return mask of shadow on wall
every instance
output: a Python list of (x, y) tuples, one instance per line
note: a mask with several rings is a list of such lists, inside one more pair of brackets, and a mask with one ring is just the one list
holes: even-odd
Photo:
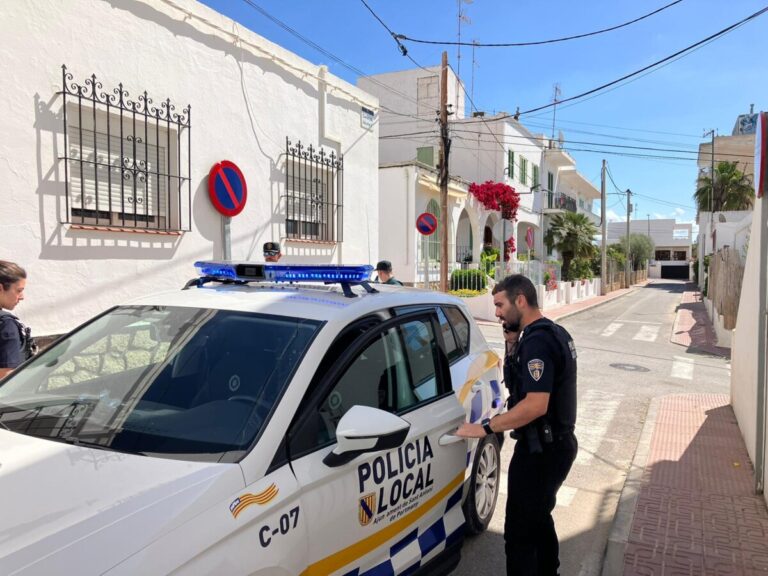
[[(272, 204), (269, 222), (254, 228), (246, 237), (232, 240), (250, 239), (246, 257), (250, 259), (261, 259), (261, 245), (263, 240), (280, 240), (283, 229), (285, 213), (283, 196), (284, 192), (285, 172), (281, 162), (285, 146), (284, 136), (309, 143), (315, 140), (317, 130), (307, 131), (307, 120), (299, 115), (289, 116), (285, 134), (276, 142), (259, 124), (257, 114), (252, 113), (259, 106), (252, 106), (244, 64), (252, 65), (251, 78), (273, 76), (302, 93), (311, 100), (318, 101), (320, 95), (315, 78), (300, 77), (274, 62), (270, 57), (259, 57), (239, 46), (240, 36), (236, 25), (230, 33), (231, 39), (221, 37), (228, 32), (214, 30), (196, 18), (179, 12), (179, 20), (142, 2), (134, 0), (108, 0), (113, 9), (128, 12), (136, 18), (152, 22), (170, 31), (174, 36), (187, 38), (234, 60), (239, 68), (242, 96), (255, 146), (253, 152), (261, 154), (269, 163), (269, 187)], [(291, 258), (322, 258), (331, 261), (338, 246), (305, 248), (291, 243), (284, 247), (284, 254)], [(195, 189), (195, 229), (207, 219), (202, 217), (201, 206), (207, 204), (207, 175)], [(216, 243), (213, 253), (222, 254), (220, 221), (214, 218), (209, 230), (200, 230), (204, 237)], [(351, 101), (329, 96), (328, 100), (331, 105), (351, 111), (358, 111), (358, 105)], [(339, 154), (338, 143), (319, 141), (320, 145), (332, 148)], [(258, 193), (262, 187), (257, 183), (251, 183), (253, 193)], [(192, 107), (198, 111), (198, 119), (200, 108), (192, 101)], [(274, 147), (275, 153), (271, 154), (269, 149)]]
[[(46, 103), (37, 92), (34, 96), (36, 145), (38, 215), (40, 230), (41, 248), (39, 258), (43, 260), (84, 260), (117, 259), (167, 260), (173, 257), (181, 242), (181, 236), (148, 235), (140, 233), (130, 233), (102, 232), (72, 229), (63, 223), (67, 218), (66, 191), (63, 165), (60, 159), (65, 155), (61, 147), (63, 140), (63, 115), (60, 98), (56, 94)], [(47, 222), (46, 215), (55, 214), (55, 218)], [(51, 203), (55, 205), (53, 210), (46, 210)], [(44, 145), (44, 139), (50, 139), (49, 145)], [(59, 109), (54, 112), (54, 105)], [(43, 156), (50, 152), (50, 157)]]

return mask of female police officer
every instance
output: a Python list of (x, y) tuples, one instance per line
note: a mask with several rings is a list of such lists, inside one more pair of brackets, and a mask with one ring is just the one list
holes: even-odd
[(529, 279), (521, 275), (511, 275), (497, 284), (493, 291), (496, 314), (508, 330), (521, 333), (516, 350), (505, 359), (504, 371), (506, 384), (510, 392), (510, 409), (504, 413), (476, 424), (462, 424), (456, 435), (475, 438), (512, 429), (517, 442), (509, 467), (505, 535), (508, 575), (554, 576), (559, 572), (559, 546), (551, 513), (555, 505), (557, 492), (569, 472), (577, 453), (577, 443), (574, 433), (576, 414), (576, 353), (572, 339), (564, 329), (543, 317), (538, 306), (536, 289)]
[(19, 320), (16, 316), (10, 313), (20, 301), (24, 299), (24, 291), (26, 283), (26, 272), (21, 267), (14, 263), (0, 260), (0, 378), (4, 377), (35, 352), (32, 349), (34, 343), (28, 330)]

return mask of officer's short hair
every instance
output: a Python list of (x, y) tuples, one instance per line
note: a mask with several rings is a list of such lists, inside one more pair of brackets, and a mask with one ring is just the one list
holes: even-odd
[(535, 308), (539, 308), (536, 288), (529, 278), (521, 274), (513, 274), (506, 277), (496, 284), (491, 293), (495, 295), (500, 292), (505, 291), (508, 299), (513, 302), (518, 295), (523, 295), (527, 301), (528, 305)]
[(0, 260), (0, 284), (2, 284), (4, 290), (9, 290), (12, 284), (14, 284), (22, 279), (26, 279), (27, 275), (24, 269), (12, 262)]

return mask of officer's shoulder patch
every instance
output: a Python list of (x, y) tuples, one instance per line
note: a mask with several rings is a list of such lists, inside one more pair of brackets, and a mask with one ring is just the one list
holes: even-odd
[(530, 375), (534, 380), (538, 382), (541, 378), (543, 374), (545, 366), (544, 362), (540, 359), (531, 359), (527, 364), (528, 370)]

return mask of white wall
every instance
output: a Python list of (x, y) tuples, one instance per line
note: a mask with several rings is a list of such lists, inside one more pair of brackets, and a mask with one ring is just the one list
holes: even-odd
[(414, 282), (415, 271), (413, 266), (415, 259), (414, 247), (418, 233), (415, 228), (415, 220), (418, 215), (414, 202), (417, 169), (413, 166), (398, 166), (379, 169), (379, 179), (380, 199), (379, 208), (380, 236), (378, 241), (379, 258), (392, 261), (394, 276), (401, 281), (410, 283)]
[[(435, 111), (439, 109), (439, 91), (433, 103), (419, 107), (418, 102), (418, 78), (437, 77), (439, 87), (440, 66), (432, 66), (425, 69), (420, 68), (372, 75), (357, 80), (358, 87), (379, 99), (381, 107), (379, 122), (380, 137), (435, 130)], [(434, 146), (435, 164), (438, 160), (438, 139), (436, 131), (434, 135), (420, 136), (408, 136), (401, 139), (381, 139), (379, 151), (379, 163), (384, 164), (415, 160), (417, 147)], [(455, 103), (453, 119), (463, 118), (464, 93), (459, 86), (453, 70), (448, 68), (448, 103)], [(421, 122), (413, 116), (424, 119)]]
[(758, 279), (760, 260), (760, 212), (763, 202), (757, 202), (753, 214), (752, 231), (743, 280), (736, 327), (732, 336), (731, 381), (731, 402), (751, 460), (755, 463), (757, 385), (758, 333), (759, 283)]
[[(4, 56), (0, 61), (0, 75), (6, 80), (0, 93), (3, 138), (0, 142), (0, 178), (3, 182), (0, 234), (3, 239), (0, 258), (18, 262), (29, 271), (27, 299), (16, 311), (39, 334), (63, 332), (112, 305), (160, 289), (176, 289), (195, 274), (191, 264), (197, 259), (222, 257), (222, 225), (207, 196), (207, 174), (213, 164), (226, 158), (239, 164), (249, 185), (248, 206), (231, 224), (233, 259), (260, 259), (262, 242), (282, 239), (287, 261), (368, 262), (377, 260), (378, 217), (377, 130), (361, 128), (361, 105), (377, 110), (377, 99), (329, 74), (327, 96), (320, 89), (320, 68), (248, 31), (223, 16), (192, 0), (175, 0), (183, 12), (160, 0), (139, 0), (130, 2), (33, 0), (0, 3), (0, 32)], [(192, 230), (179, 237), (130, 233), (74, 230), (64, 224), (64, 199), (63, 140), (61, 64), (66, 64), (78, 84), (94, 73), (108, 93), (121, 82), (133, 98), (146, 90), (157, 104), (168, 98), (180, 109), (191, 104), (191, 180)], [(344, 154), (344, 242), (340, 244), (302, 244), (283, 241), (284, 210), (280, 199), (285, 177), (282, 161), (287, 137)], [(321, 115), (323, 99), (327, 100), (325, 115)]]
[[(692, 224), (686, 223), (678, 223), (673, 219), (640, 219), (630, 220), (630, 234), (647, 235), (650, 228), (650, 234), (655, 246), (664, 249), (686, 249), (689, 255), (693, 241)], [(610, 222), (607, 226), (607, 240), (609, 244), (617, 242), (626, 235), (626, 222)], [(677, 229), (687, 231), (687, 238), (675, 239), (672, 232)]]

